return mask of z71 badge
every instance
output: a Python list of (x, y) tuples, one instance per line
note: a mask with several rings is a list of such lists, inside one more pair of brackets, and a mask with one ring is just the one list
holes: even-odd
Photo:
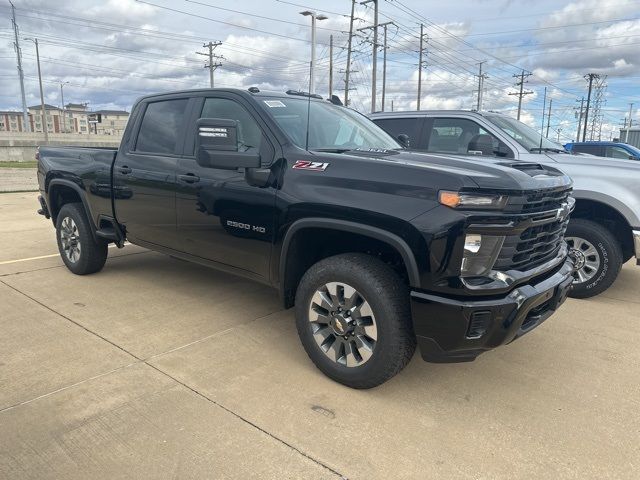
[(329, 163), (317, 162), (299, 160), (291, 167), (294, 169), (301, 169), (315, 171), (325, 171), (329, 165)]

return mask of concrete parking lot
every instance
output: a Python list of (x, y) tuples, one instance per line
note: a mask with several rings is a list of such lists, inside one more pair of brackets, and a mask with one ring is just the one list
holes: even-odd
[(112, 248), (104, 271), (84, 278), (70, 274), (57, 255), (53, 225), (36, 214), (36, 193), (0, 194), (0, 479), (38, 478), (339, 478), (370, 479), (421, 478), (502, 479), (525, 478), (640, 478), (640, 267), (627, 263), (614, 287), (594, 300), (569, 300), (558, 314), (519, 341), (484, 355), (472, 364), (429, 365), (416, 356), (405, 371), (378, 389), (354, 391), (328, 380), (310, 362), (298, 341), (291, 311), (282, 311), (275, 290), (130, 245), (121, 250)]

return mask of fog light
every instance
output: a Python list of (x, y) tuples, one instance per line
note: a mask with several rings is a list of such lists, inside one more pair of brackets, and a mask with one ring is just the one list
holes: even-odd
[(465, 239), (465, 243), (464, 250), (475, 254), (480, 250), (482, 242), (482, 235), (466, 235)]
[(461, 266), (461, 274), (463, 277), (484, 276), (490, 273), (493, 267), (501, 249), (505, 238), (504, 236), (495, 236), (470, 234), (465, 236), (465, 242), (463, 258)]
[(490, 311), (476, 311), (471, 314), (469, 325), (466, 336), (467, 339), (476, 339), (481, 337), (485, 334), (489, 327), (492, 316)]

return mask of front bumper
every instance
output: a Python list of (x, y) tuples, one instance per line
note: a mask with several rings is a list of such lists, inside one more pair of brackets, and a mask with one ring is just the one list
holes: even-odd
[(472, 361), (481, 353), (510, 342), (530, 331), (546, 320), (566, 299), (573, 281), (573, 263), (568, 259), (557, 272), (548, 278), (535, 284), (525, 284), (515, 289), (505, 296), (486, 300), (457, 300), (416, 291), (411, 292), (411, 304), (414, 329), (424, 361), (440, 363)]
[(634, 243), (635, 255), (637, 263), (637, 265), (640, 265), (640, 230), (633, 230), (632, 234), (633, 234)]

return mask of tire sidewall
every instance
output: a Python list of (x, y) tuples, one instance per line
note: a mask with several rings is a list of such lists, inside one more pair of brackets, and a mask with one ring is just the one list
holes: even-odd
[[(587, 241), (593, 245), (597, 251), (600, 257), (600, 266), (594, 276), (587, 281), (581, 284), (574, 284), (572, 291), (569, 295), (578, 298), (585, 298), (597, 295), (611, 286), (618, 274), (622, 264), (621, 252), (619, 246), (615, 243), (615, 239), (600, 232), (601, 227), (593, 222), (585, 221), (580, 221), (573, 225), (570, 223), (566, 233), (566, 237), (572, 237), (581, 238)], [(598, 229), (592, 226), (597, 225)]]
[[(56, 220), (56, 237), (60, 255), (67, 268), (74, 273), (79, 274), (86, 270), (88, 261), (88, 251), (90, 247), (89, 241), (94, 241), (89, 231), (87, 223), (84, 217), (79, 211), (75, 204), (67, 204), (61, 208)], [(61, 239), (61, 229), (63, 220), (68, 217), (73, 220), (78, 229), (81, 247), (80, 254), (80, 258), (75, 262), (71, 262), (64, 251)]]
[[(299, 335), (305, 349), (319, 369), (329, 377), (341, 382), (348, 384), (359, 379), (369, 378), (384, 370), (384, 365), (389, 362), (393, 346), (391, 341), (394, 336), (393, 325), (389, 318), (393, 315), (402, 315), (408, 312), (398, 312), (392, 311), (384, 300), (385, 294), (383, 287), (375, 282), (369, 282), (361, 280), (366, 277), (365, 271), (359, 271), (358, 265), (353, 263), (337, 265), (330, 267), (322, 262), (311, 269), (312, 275), (305, 275), (300, 283), (296, 297), (296, 323)], [(313, 337), (308, 312), (312, 298), (316, 290), (329, 282), (338, 282), (347, 284), (356, 289), (368, 302), (374, 314), (377, 328), (377, 341), (372, 355), (368, 361), (362, 365), (355, 367), (348, 367), (333, 361), (325, 355)], [(399, 282), (387, 288), (399, 288), (404, 286)]]

